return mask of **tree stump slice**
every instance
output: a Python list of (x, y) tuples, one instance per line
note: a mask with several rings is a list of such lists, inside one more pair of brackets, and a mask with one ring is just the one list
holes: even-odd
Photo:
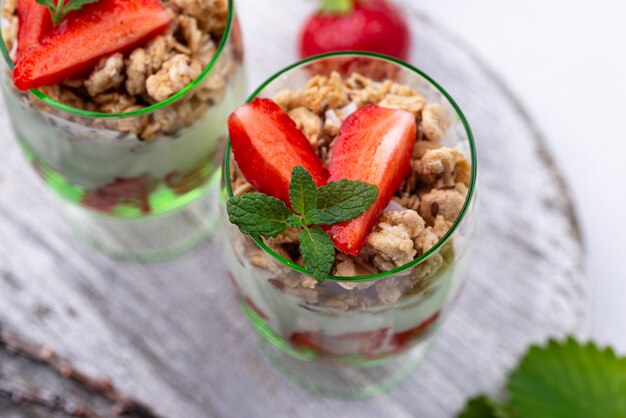
[[(587, 325), (588, 283), (582, 268), (583, 249), (567, 190), (540, 136), (524, 109), (504, 84), (464, 45), (439, 26), (406, 5), (415, 35), (412, 62), (442, 84), (462, 107), (474, 131), (479, 154), (478, 221), (468, 284), (423, 366), (405, 382), (387, 394), (370, 400), (344, 401), (316, 397), (291, 384), (270, 365), (257, 347), (257, 337), (240, 310), (220, 260), (220, 245), (215, 239), (172, 261), (155, 264), (124, 263), (107, 258), (78, 241), (50, 207), (54, 199), (22, 157), (12, 135), (3, 103), (0, 118), (3, 146), (0, 156), (0, 322), (8, 329), (38, 344), (45, 344), (94, 378), (110, 377), (118, 389), (152, 407), (156, 413), (168, 418), (237, 417), (413, 417), (454, 417), (469, 396), (481, 391), (496, 392), (529, 344), (568, 334), (586, 335)], [(275, 0), (269, 8), (266, 1), (238, 0), (238, 8), (245, 36), (250, 89), (296, 59), (295, 38), (298, 26), (315, 5), (311, 0)], [(0, 351), (0, 381), (26, 381), (42, 389), (63, 390), (62, 385), (53, 388), (48, 377), (28, 379), (29, 367), (13, 367), (14, 357)], [(0, 398), (0, 415), (13, 417), (40, 416), (25, 408), (19, 410)]]

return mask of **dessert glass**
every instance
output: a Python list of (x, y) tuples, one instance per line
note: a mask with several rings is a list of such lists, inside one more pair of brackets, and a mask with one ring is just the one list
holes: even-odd
[[(4, 57), (0, 65), (2, 90), (15, 135), (27, 159), (49, 187), (62, 197), (61, 212), (81, 236), (110, 255), (134, 259), (157, 260), (178, 254), (206, 237), (215, 224), (218, 209), (208, 190), (218, 185), (222, 144), (226, 134), (226, 121), (230, 112), (245, 99), (246, 89), (242, 40), (233, 1), (229, 0), (226, 26), (214, 56), (199, 76), (182, 90), (164, 101), (137, 110), (120, 113), (103, 113), (84, 110), (56, 101), (39, 90), (21, 92), (14, 88), (10, 73), (14, 65), (4, 40), (0, 38), (0, 48)], [(146, 138), (145, 127), (166, 120), (169, 128)]]
[[(226, 146), (221, 194), (222, 210), (220, 225), (229, 277), (237, 292), (243, 310), (261, 337), (261, 347), (274, 365), (293, 381), (318, 394), (342, 398), (358, 398), (372, 396), (389, 389), (409, 375), (422, 360), (435, 337), (437, 330), (458, 296), (466, 275), (470, 247), (475, 217), (476, 154), (471, 130), (462, 112), (447, 92), (428, 76), (416, 68), (392, 58), (368, 53), (341, 52), (318, 56), (297, 63), (272, 76), (251, 95), (249, 101), (256, 97), (272, 97), (281, 90), (302, 88), (313, 74), (327, 75), (334, 69), (345, 77), (355, 71), (375, 80), (389, 79), (412, 87), (430, 102), (442, 105), (451, 117), (452, 123), (441, 143), (462, 152), (471, 161), (471, 179), (463, 209), (446, 235), (431, 249), (411, 262), (393, 270), (362, 277), (330, 277), (318, 284), (304, 268), (283, 258), (257, 237), (245, 236), (229, 222), (224, 201), (233, 195), (232, 180), (234, 163), (229, 141)], [(252, 257), (263, 257), (261, 261), (251, 262)], [(267, 268), (254, 267), (260, 264)]]

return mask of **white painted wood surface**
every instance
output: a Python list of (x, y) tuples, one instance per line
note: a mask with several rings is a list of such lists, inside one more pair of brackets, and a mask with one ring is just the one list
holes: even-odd
[[(219, 242), (210, 242), (173, 261), (156, 264), (119, 263), (78, 243), (51, 209), (52, 198), (22, 158), (13, 140), (4, 111), (0, 117), (3, 150), (0, 156), (0, 323), (30, 340), (49, 345), (91, 375), (110, 377), (120, 389), (151, 405), (160, 414), (172, 418), (289, 416), (294, 417), (340, 416), (345, 417), (452, 417), (461, 407), (466, 397), (480, 391), (496, 391), (508, 370), (528, 344), (572, 332), (586, 333), (588, 285), (581, 269), (582, 249), (566, 190), (530, 120), (508, 89), (459, 42), (417, 12), (410, 13), (416, 35), (413, 62), (444, 85), (464, 110), (474, 130), (479, 151), (479, 215), (470, 280), (454, 312), (445, 324), (432, 352), (421, 369), (389, 394), (370, 400), (348, 402), (315, 397), (288, 383), (264, 358), (256, 346), (256, 336), (238, 308), (219, 260)], [(312, 1), (274, 0), (270, 9), (265, 2), (242, 0), (238, 2), (247, 49), (251, 87), (295, 59), (294, 36), (300, 21), (314, 5)]]

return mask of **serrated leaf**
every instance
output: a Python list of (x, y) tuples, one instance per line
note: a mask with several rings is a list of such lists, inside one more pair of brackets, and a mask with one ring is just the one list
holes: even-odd
[(307, 170), (300, 166), (296, 166), (292, 170), (289, 194), (291, 206), (295, 212), (304, 215), (316, 208), (317, 200), (317, 188), (311, 174)]
[(259, 193), (247, 193), (243, 195), (231, 197), (227, 202), (227, 212), (231, 223), (237, 225), (242, 233), (252, 235), (260, 235), (267, 238), (275, 237), (286, 229), (287, 225), (287, 221), (292, 215), (292, 213), (281, 200), (276, 198)]
[(513, 418), (513, 416), (507, 413), (501, 405), (497, 401), (485, 396), (479, 396), (468, 401), (468, 402), (465, 408), (458, 416), (458, 418)]
[(618, 358), (611, 349), (601, 350), (592, 343), (582, 345), (571, 338), (564, 342), (550, 341), (547, 347), (532, 347), (521, 363), (518, 369), (510, 377), (508, 387), (511, 397), (511, 406), (518, 414), (519, 418), (626, 418), (626, 358)]
[(315, 278), (321, 281), (331, 272), (335, 257), (335, 251), (333, 243), (328, 234), (319, 227), (315, 226), (302, 229), (299, 235), (300, 241), (300, 251), (304, 258), (304, 265), (311, 273)]
[(375, 202), (379, 192), (377, 187), (371, 184), (363, 182), (350, 180), (341, 180), (337, 182), (331, 182), (327, 185), (318, 189), (317, 206), (305, 220), (311, 224), (324, 225), (332, 225), (341, 222), (348, 221), (360, 215), (368, 209)]

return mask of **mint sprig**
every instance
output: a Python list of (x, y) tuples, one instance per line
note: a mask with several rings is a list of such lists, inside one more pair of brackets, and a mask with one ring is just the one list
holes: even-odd
[(509, 402), (501, 403), (484, 396), (471, 400), (458, 418), (617, 418), (626, 417), (626, 358), (620, 358), (610, 349), (601, 349), (592, 343), (582, 344), (570, 338), (562, 342), (551, 340), (546, 347), (535, 346), (530, 349), (516, 370), (510, 375), (507, 387), (510, 397)]
[(50, 12), (53, 24), (55, 26), (59, 24), (66, 17), (69, 12), (80, 9), (86, 5), (92, 3), (99, 1), (100, 0), (58, 0), (55, 4), (55, 0), (36, 0), (37, 3), (42, 5), (48, 8)]
[(335, 255), (334, 245), (330, 237), (319, 225), (330, 225), (351, 220), (366, 211), (376, 200), (379, 191), (376, 186), (359, 181), (345, 180), (330, 183), (318, 189), (310, 173), (299, 165), (292, 169), (289, 196), (292, 209), (287, 208), (284, 202), (276, 198), (257, 192), (231, 197), (227, 202), (227, 212), (232, 223), (238, 226), (243, 234), (272, 238), (285, 231), (288, 226), (302, 229), (299, 235), (300, 241), (300, 251), (304, 259), (304, 265), (317, 280), (323, 280), (331, 271)]

